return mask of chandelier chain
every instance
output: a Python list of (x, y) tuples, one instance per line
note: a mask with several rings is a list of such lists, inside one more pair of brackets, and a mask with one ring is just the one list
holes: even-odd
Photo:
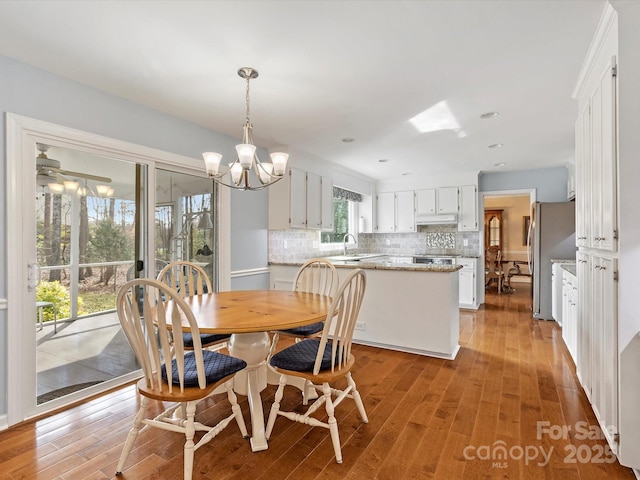
[(250, 124), (250, 78), (249, 74), (246, 78), (246, 124)]

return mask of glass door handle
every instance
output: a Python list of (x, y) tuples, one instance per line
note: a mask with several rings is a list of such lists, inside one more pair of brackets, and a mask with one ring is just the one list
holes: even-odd
[(40, 274), (40, 269), (37, 263), (32, 261), (28, 263), (28, 269), (27, 288), (29, 292), (35, 291), (38, 284), (39, 284)]

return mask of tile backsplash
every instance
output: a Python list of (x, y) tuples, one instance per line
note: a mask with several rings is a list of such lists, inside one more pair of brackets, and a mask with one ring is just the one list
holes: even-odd
[[(417, 233), (397, 233), (371, 234), (359, 233), (357, 245), (349, 244), (349, 251), (361, 253), (379, 253), (388, 255), (407, 256), (418, 254), (449, 255), (458, 255), (476, 257), (480, 255), (480, 238), (481, 232), (459, 232), (456, 224), (450, 225), (429, 225), (419, 226)], [(317, 231), (295, 230), (270, 230), (269, 235), (269, 262), (300, 262), (312, 257), (338, 255), (343, 253), (342, 246), (332, 250), (319, 250), (319, 235)]]

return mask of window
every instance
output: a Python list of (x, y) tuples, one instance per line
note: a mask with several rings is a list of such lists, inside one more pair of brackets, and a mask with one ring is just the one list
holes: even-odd
[(361, 195), (334, 186), (333, 193), (333, 210), (334, 230), (330, 232), (320, 232), (321, 244), (327, 246), (331, 244), (342, 244), (345, 235), (350, 233), (356, 235), (357, 233), (358, 205), (361, 200)]

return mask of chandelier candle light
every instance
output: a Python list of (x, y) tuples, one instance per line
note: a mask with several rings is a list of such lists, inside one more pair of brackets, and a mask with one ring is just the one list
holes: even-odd
[[(256, 147), (253, 143), (252, 136), (252, 125), (250, 121), (250, 80), (258, 77), (258, 72), (251, 67), (245, 67), (238, 70), (238, 75), (246, 80), (246, 119), (243, 128), (243, 144), (236, 145), (237, 159), (221, 172), (220, 167), (222, 155), (215, 152), (207, 152), (203, 153), (207, 174), (215, 181), (228, 187), (243, 190), (260, 190), (280, 180), (284, 175), (289, 154), (281, 152), (270, 153), (271, 163), (260, 162), (256, 153)], [(249, 174), (252, 169), (260, 183), (252, 186), (250, 180)], [(227, 183), (223, 179), (226, 174), (230, 174), (232, 183)]]

